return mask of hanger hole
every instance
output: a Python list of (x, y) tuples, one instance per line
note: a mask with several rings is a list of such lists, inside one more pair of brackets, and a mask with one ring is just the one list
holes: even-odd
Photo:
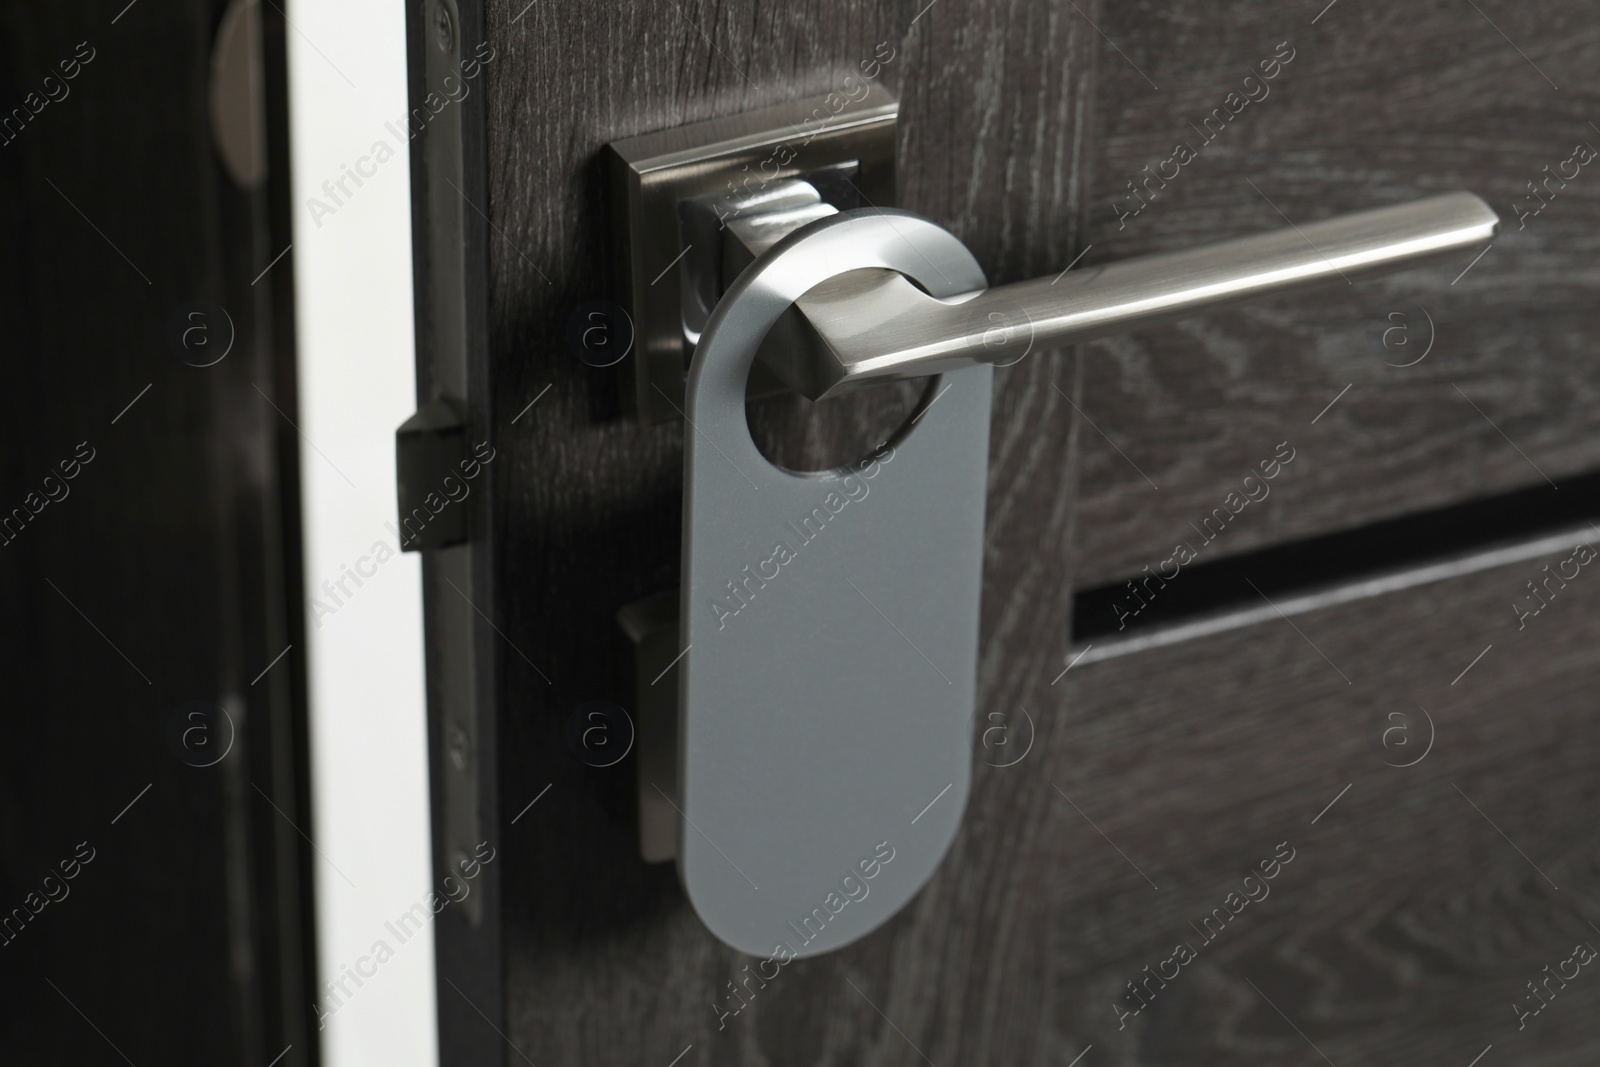
[(910, 380), (883, 382), (860, 386), (840, 395), (814, 402), (790, 392), (761, 396), (746, 395), (746, 413), (752, 439), (763, 456), (776, 466), (797, 474), (819, 474), (857, 465), (882, 445), (904, 436), (912, 420), (937, 396), (938, 376)]

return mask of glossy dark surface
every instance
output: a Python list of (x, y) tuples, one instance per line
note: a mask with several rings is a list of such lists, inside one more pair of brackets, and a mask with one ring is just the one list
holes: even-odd
[[(281, 1065), (315, 1063), (308, 846), (291, 823), (308, 827), (299, 599), (290, 256), (252, 284), (289, 241), (283, 19), (263, 4), (268, 175), (263, 192), (238, 189), (213, 150), (208, 102), (212, 36), (224, 4), (182, 3), (7, 5), (0, 11), (0, 100), (8, 110), (36, 90), (56, 95), (0, 148), (0, 231), (3, 241), (0, 491), (5, 515), (54, 495), (0, 544), (0, 671), (5, 690), (0, 766), (0, 910), (57, 895), (0, 945), (0, 1057), (10, 1063), (267, 1064), (292, 1044)], [(59, 61), (86, 56), (64, 85)], [(92, 853), (66, 882), (60, 864)]]

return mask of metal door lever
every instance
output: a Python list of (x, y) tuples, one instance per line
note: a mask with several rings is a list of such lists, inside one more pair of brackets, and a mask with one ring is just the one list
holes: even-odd
[[(1425, 262), (1493, 240), (1500, 220), (1476, 194), (1456, 192), (1180, 251), (1150, 255), (937, 300), (896, 272), (882, 269), (855, 270), (832, 278), (805, 293), (771, 330), (758, 356), (787, 386), (814, 400), (861, 382), (921, 377), (982, 363), (1005, 365), (1034, 350), (1058, 347), (1169, 321), (1210, 308), (1335, 280), (1349, 281)], [(889, 210), (885, 215), (916, 217)]]
[[(622, 265), (641, 339), (629, 396), (640, 418), (686, 420), (681, 590), (623, 614), (624, 627), (639, 645), (641, 849), (650, 860), (675, 856), (687, 897), (708, 928), (731, 947), (780, 962), (837, 949), (879, 926), (908, 902), (937, 868), (958, 831), (971, 782), (993, 370), (1030, 352), (1147, 326), (1227, 303), (1413, 265), (1492, 240), (1499, 219), (1479, 197), (1459, 192), (1174, 253), (1148, 256), (990, 289), (972, 250), (928, 218), (872, 205), (892, 202), (895, 105), (891, 102), (846, 117), (795, 153), (793, 116), (784, 108), (613, 143), (619, 214), (628, 224)], [(906, 421), (868, 456), (829, 471), (788, 471), (764, 457), (752, 436), (746, 400), (785, 385), (815, 400), (859, 382), (941, 375)], [(675, 669), (676, 704), (645, 691)]]
[[(690, 901), (716, 936), (747, 953), (805, 956), (838, 948), (882, 923), (930, 877), (956, 833), (970, 786), (993, 363), (1019, 358), (1029, 343), (1056, 345), (1155, 322), (1225, 302), (1408, 264), (1490, 239), (1498, 220), (1474, 195), (1455, 194), (1275, 233), (988, 290), (973, 254), (953, 235), (918, 215), (870, 209), (818, 214), (772, 244), (770, 226), (729, 226), (755, 256), (721, 295), (703, 327), (686, 385), (683, 589), (678, 605), (680, 654), (674, 850)], [(874, 455), (846, 467), (802, 474), (775, 466), (755, 447), (745, 406), (752, 371), (762, 345), (789, 357), (796, 384), (819, 396), (851, 381), (941, 374), (942, 386)], [(869, 850), (900, 858), (865, 893)], [(842, 905), (852, 892), (868, 904)]]

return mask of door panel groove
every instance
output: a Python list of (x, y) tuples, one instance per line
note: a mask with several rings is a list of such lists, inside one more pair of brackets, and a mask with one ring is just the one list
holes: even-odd
[(1376, 579), (1373, 594), (1397, 588), (1408, 571), (1439, 566), (1454, 574), (1482, 568), (1466, 562), (1479, 557), (1512, 560), (1519, 551), (1541, 552), (1537, 547), (1558, 533), (1600, 540), (1600, 531), (1583, 525), (1600, 514), (1600, 474), (1564, 479), (1559, 492), (1540, 486), (1214, 560), (1184, 564), (1184, 559), (1204, 555), (1209, 540), (1226, 537), (1228, 523), (1245, 512), (1249, 503), (1241, 502), (1237, 513), (1224, 505), (1202, 520), (1201, 528), (1180, 528), (1177, 543), (1157, 552), (1138, 574), (1076, 592), (1073, 604), (1073, 636), (1080, 643), (1173, 627), (1261, 604), (1263, 598), (1303, 598), (1318, 591), (1345, 588)]

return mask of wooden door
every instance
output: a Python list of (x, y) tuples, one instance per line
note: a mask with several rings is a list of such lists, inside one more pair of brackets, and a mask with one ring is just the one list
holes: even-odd
[[(504, 847), (481, 920), (440, 923), (443, 1062), (1101, 1064), (1589, 1062), (1600, 1044), (1600, 983), (1582, 965), (1600, 939), (1595, 854), (1594, 616), (1585, 574), (1600, 457), (1591, 344), (1595, 200), (1586, 190), (1597, 41), (1582, 5), (1367, 4), (1015, 3), (574, 6), (413, 2), (413, 92), (421, 100), (444, 57), (483, 56), (482, 91), (425, 134), (418, 154), (419, 309), (421, 394), (463, 399), (472, 433), (499, 450), (472, 543), (429, 561), (437, 829), (468, 787), (479, 832)], [(611, 140), (829, 93), (839, 74), (888, 48), (882, 83), (900, 100), (898, 202), (960, 235), (997, 283), (1247, 233), (1460, 187), (1484, 195), (1507, 221), (1480, 258), (1224, 312), (1026, 360), (998, 373), (993, 414), (974, 781), (963, 830), (936, 877), (902, 913), (863, 941), (760, 982), (696, 920), (670, 868), (638, 859), (631, 763), (590, 767), (566, 743), (572, 716), (589, 701), (631, 702), (630, 664), (615, 612), (677, 585), (683, 427), (630, 422), (616, 400), (626, 365), (598, 370), (575, 358), (564, 334), (583, 301), (621, 298), (610, 280), (619, 237), (606, 196), (601, 151)], [(769, 447), (801, 458), (879, 429), (894, 397), (817, 412), (782, 398), (752, 406), (751, 428)], [(477, 775), (451, 780), (445, 738), (472, 729)], [(1271, 468), (1270, 494), (1241, 495), (1244, 476)]]

